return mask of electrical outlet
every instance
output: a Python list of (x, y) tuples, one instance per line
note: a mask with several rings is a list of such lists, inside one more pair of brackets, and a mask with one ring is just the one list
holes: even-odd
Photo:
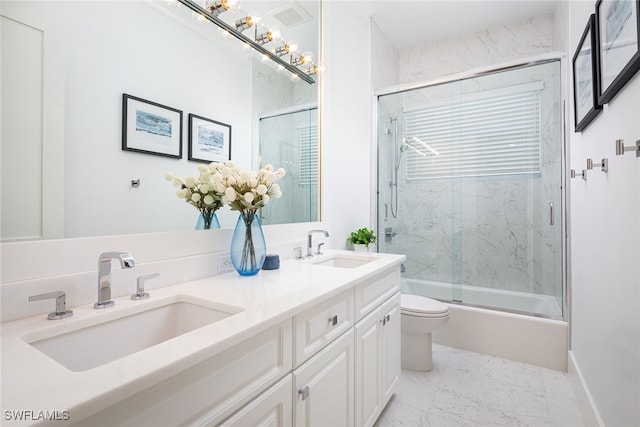
[(221, 273), (229, 271), (232, 271), (234, 268), (231, 259), (230, 255), (220, 255), (219, 257), (218, 268), (218, 272)]

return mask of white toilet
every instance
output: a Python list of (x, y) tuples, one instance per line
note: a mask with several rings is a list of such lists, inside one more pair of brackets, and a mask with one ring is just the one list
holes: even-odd
[(422, 371), (429, 371), (433, 369), (432, 356), (432, 337), (431, 332), (443, 326), (449, 320), (449, 311), (447, 305), (435, 300), (416, 295), (401, 294), (401, 326), (402, 334), (401, 365), (403, 369)]

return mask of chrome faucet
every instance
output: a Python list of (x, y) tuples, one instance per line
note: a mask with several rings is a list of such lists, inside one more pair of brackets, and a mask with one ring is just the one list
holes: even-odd
[[(323, 233), (325, 237), (329, 237), (329, 235), (328, 231), (324, 230), (310, 230), (307, 234), (307, 252), (306, 256), (309, 257), (313, 257), (313, 251), (312, 247), (313, 247), (312, 235), (315, 233)], [(319, 248), (316, 254), (320, 254), (320, 250)]]
[(110, 307), (114, 305), (114, 301), (111, 298), (111, 260), (116, 259), (120, 261), (121, 268), (132, 268), (136, 266), (133, 258), (129, 253), (121, 252), (106, 252), (99, 255), (98, 274), (98, 301), (94, 304), (94, 308), (98, 309)]

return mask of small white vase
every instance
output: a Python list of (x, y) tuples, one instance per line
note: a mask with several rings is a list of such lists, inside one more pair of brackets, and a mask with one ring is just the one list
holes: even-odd
[(369, 252), (370, 246), (368, 247), (364, 244), (353, 244), (353, 248), (355, 252)]

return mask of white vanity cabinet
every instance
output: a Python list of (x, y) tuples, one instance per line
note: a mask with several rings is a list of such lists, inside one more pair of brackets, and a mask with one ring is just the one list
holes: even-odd
[(393, 393), (400, 375), (400, 268), (392, 267), (326, 298), (317, 298), (315, 304), (299, 309), (294, 315), (203, 361), (79, 422), (79, 425), (96, 426), (161, 426), (272, 426), (277, 427), (372, 426)]
[(289, 319), (222, 352), (190, 368), (132, 396), (92, 416), (81, 421), (76, 425), (89, 426), (153, 426), (216, 425), (291, 372), (292, 366), (292, 323)]
[(355, 325), (355, 364), (356, 368), (355, 413), (355, 425), (360, 426), (372, 426), (391, 397), (395, 389), (400, 373), (400, 340), (401, 336), (400, 323), (400, 293), (396, 293)]

